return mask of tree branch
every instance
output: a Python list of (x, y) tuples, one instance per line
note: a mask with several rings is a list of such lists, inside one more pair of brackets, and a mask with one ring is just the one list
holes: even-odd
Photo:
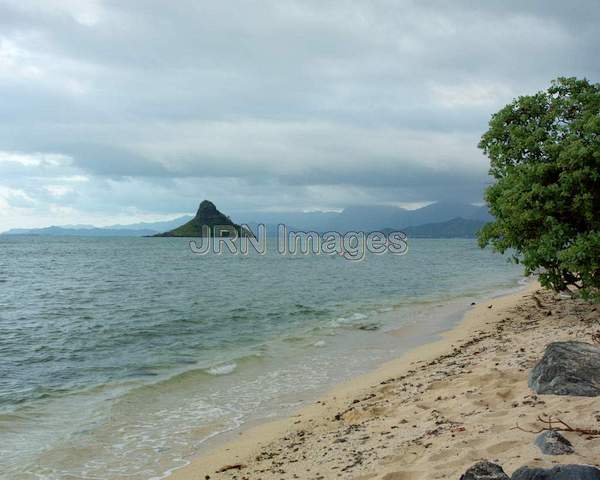
[(538, 434), (545, 431), (556, 431), (571, 432), (589, 436), (600, 436), (600, 429), (591, 429), (571, 426), (559, 418), (556, 418), (543, 414), (537, 417), (537, 421), (546, 425), (537, 430), (528, 430), (521, 427), (517, 424), (513, 429), (517, 429), (529, 433)]

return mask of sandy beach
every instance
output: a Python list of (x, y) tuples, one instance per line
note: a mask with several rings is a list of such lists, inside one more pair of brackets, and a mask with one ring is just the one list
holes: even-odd
[(598, 307), (542, 290), (535, 281), (521, 292), (483, 302), (470, 309), (458, 326), (445, 333), (439, 341), (422, 346), (368, 374), (336, 387), (318, 401), (287, 418), (259, 425), (240, 433), (236, 438), (193, 460), (189, 466), (174, 472), (170, 478), (177, 480), (220, 478), (235, 479), (326, 479), (333, 478), (407, 480), (457, 478), (476, 461), (484, 459), (500, 463), (509, 475), (522, 465), (549, 467), (558, 463), (582, 463), (599, 466), (600, 439), (565, 432), (575, 451), (574, 455), (546, 456), (534, 445), (535, 433), (541, 426), (537, 418), (541, 414), (556, 416), (575, 427), (600, 428), (600, 402), (597, 398), (536, 395), (527, 387), (528, 372), (541, 357), (547, 343), (563, 340), (591, 341), (591, 335), (600, 327), (600, 313)]

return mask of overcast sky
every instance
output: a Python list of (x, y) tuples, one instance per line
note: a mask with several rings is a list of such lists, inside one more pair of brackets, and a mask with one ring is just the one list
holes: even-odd
[(492, 113), (516, 96), (544, 89), (555, 76), (577, 76), (600, 81), (599, 33), (600, 5), (599, 1), (349, 1), (55, 0), (0, 0), (0, 231), (10, 228), (83, 223), (105, 224), (164, 219), (195, 211), (200, 200), (208, 198), (224, 211), (338, 209), (355, 204), (416, 205), (443, 200), (481, 202), (489, 161), (475, 147)]

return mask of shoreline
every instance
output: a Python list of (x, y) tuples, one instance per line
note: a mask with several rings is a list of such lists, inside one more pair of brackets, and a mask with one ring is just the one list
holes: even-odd
[[(417, 321), (406, 323), (388, 319), (384, 322), (388, 325), (380, 331), (393, 340), (398, 351), (384, 359), (363, 359), (370, 364), (361, 370), (339, 378), (332, 378), (330, 383), (309, 390), (297, 392), (296, 396), (286, 393), (287, 406), (282, 407), (276, 399), (272, 401), (272, 413), (267, 416), (260, 415), (246, 419), (232, 429), (216, 432), (203, 443), (191, 461), (203, 457), (236, 440), (244, 433), (260, 426), (287, 420), (338, 389), (346, 385), (353, 385), (356, 381), (374, 373), (390, 363), (399, 361), (414, 350), (427, 347), (443, 339), (444, 335), (456, 328), (463, 322), (466, 315), (476, 304), (488, 302), (494, 299), (512, 295), (526, 290), (531, 282), (523, 277), (515, 286), (502, 288), (485, 294), (465, 295), (449, 299), (430, 301), (426, 311), (414, 310), (408, 315), (415, 315), (423, 324)], [(406, 315), (406, 311), (391, 310), (377, 313), (381, 317), (402, 317)], [(172, 478), (172, 472), (187, 468), (190, 464), (170, 469), (163, 478)], [(367, 350), (373, 352), (373, 340), (369, 340)], [(363, 337), (360, 341), (360, 347), (365, 346)]]
[[(192, 460), (189, 465), (173, 471), (169, 478), (177, 480), (212, 478), (340, 478), (340, 474), (346, 478), (378, 478), (380, 473), (389, 469), (386, 465), (400, 464), (395, 468), (402, 468), (403, 460), (408, 465), (407, 459), (397, 455), (397, 462), (372, 454), (374, 448), (369, 440), (374, 438), (373, 430), (380, 430), (378, 436), (390, 440), (400, 429), (408, 433), (403, 449), (407, 448), (413, 433), (418, 438), (423, 436), (419, 424), (413, 427), (406, 418), (399, 419), (398, 410), (416, 409), (415, 414), (431, 411), (440, 412), (431, 405), (420, 404), (417, 399), (403, 400), (402, 395), (388, 395), (399, 380), (415, 376), (417, 369), (423, 372), (418, 378), (434, 378), (433, 383), (442, 381), (445, 376), (435, 369), (443, 361), (464, 355), (475, 345), (493, 342), (492, 335), (502, 324), (515, 319), (515, 312), (529, 309), (533, 292), (550, 302), (551, 293), (540, 292), (538, 282), (532, 282), (519, 291), (482, 302), (467, 311), (457, 325), (442, 334), (440, 339), (409, 350), (400, 357), (385, 363), (374, 370), (333, 387), (317, 401), (301, 408), (290, 416), (249, 426), (213, 448)], [(484, 362), (479, 368), (484, 376), (501, 376), (500, 362), (491, 365)], [(448, 410), (457, 419), (441, 425), (463, 425), (457, 402), (451, 400)], [(348, 429), (365, 432), (358, 444), (348, 448), (355, 431), (340, 437), (340, 432)], [(418, 472), (407, 476), (382, 477), (404, 479), (421, 478)], [(222, 473), (215, 472), (231, 465), (244, 465), (239, 469), (229, 469)], [(325, 462), (317, 456), (324, 450), (329, 453)], [(316, 439), (313, 446), (306, 439), (322, 436), (324, 441)], [(300, 475), (308, 469), (316, 471), (307, 477)], [(529, 391), (520, 378), (520, 391)], [(439, 394), (445, 394), (448, 390), (438, 385)], [(504, 403), (508, 402), (513, 393), (507, 392)], [(506, 404), (502, 406), (497, 412), (505, 414)], [(516, 378), (517, 374), (511, 371), (507, 378)], [(450, 373), (457, 375), (456, 369), (450, 365)], [(562, 306), (567, 306), (572, 302), (563, 299)], [(432, 478), (433, 472), (428, 472), (424, 478)], [(403, 420), (411, 427), (402, 428)], [(440, 417), (432, 423), (440, 425)], [(354, 476), (360, 472), (370, 476)], [(419, 392), (418, 397), (422, 398), (425, 392)], [(400, 391), (408, 391), (405, 384)], [(492, 408), (488, 413), (493, 417), (494, 413)], [(474, 372), (467, 370), (467, 377)]]

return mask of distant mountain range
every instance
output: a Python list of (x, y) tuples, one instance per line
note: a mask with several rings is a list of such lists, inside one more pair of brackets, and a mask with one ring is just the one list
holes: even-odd
[(478, 232), (486, 222), (481, 220), (467, 219), (459, 217), (447, 221), (406, 227), (402, 231), (406, 234), (408, 238), (474, 238)]
[[(254, 230), (258, 223), (268, 224), (268, 233), (275, 233), (277, 224), (284, 224), (295, 230), (316, 231), (370, 231), (386, 229), (396, 229), (405, 231), (409, 236), (418, 236), (446, 238), (451, 237), (473, 237), (483, 224), (492, 219), (486, 207), (455, 203), (435, 203), (419, 209), (411, 210), (386, 206), (355, 206), (349, 207), (340, 212), (264, 212), (244, 213), (237, 216), (236, 221), (241, 224), (247, 224)], [(149, 222), (101, 227), (86, 225), (53, 226), (44, 228), (7, 230), (3, 235), (77, 236), (149, 236), (176, 229), (192, 220), (194, 216), (179, 216), (173, 220), (158, 222)]]
[(90, 227), (78, 228), (55, 226), (32, 229), (15, 229), (4, 232), (0, 235), (24, 235), (47, 236), (77, 236), (96, 237), (100, 236), (104, 237), (115, 236), (143, 236), (152, 235), (157, 232), (153, 230), (137, 229), (115, 229)]
[(184, 215), (168, 221), (150, 222), (145, 222), (123, 225), (119, 224), (108, 226), (102, 228), (114, 230), (142, 230), (153, 231), (156, 233), (171, 230), (183, 225), (195, 217), (192, 215)]
[(96, 227), (92, 225), (75, 225), (53, 226), (42, 228), (23, 229), (23, 228), (13, 229), (0, 233), (0, 235), (29, 235), (52, 236), (147, 236), (156, 234), (160, 232), (170, 230), (179, 226), (192, 219), (192, 215), (178, 217), (172, 220), (156, 222), (145, 222), (121, 225), (119, 224), (103, 227)]
[(246, 214), (235, 220), (249, 225), (253, 223), (277, 224), (281, 223), (292, 226), (296, 229), (321, 231), (334, 230), (342, 232), (355, 230), (372, 231), (387, 228), (403, 228), (430, 223), (444, 222), (458, 217), (470, 220), (491, 221), (492, 217), (488, 212), (487, 207), (456, 203), (435, 203), (419, 209), (413, 210), (387, 206), (354, 206), (345, 208), (342, 212), (318, 212), (278, 213), (264, 212), (252, 215)]

